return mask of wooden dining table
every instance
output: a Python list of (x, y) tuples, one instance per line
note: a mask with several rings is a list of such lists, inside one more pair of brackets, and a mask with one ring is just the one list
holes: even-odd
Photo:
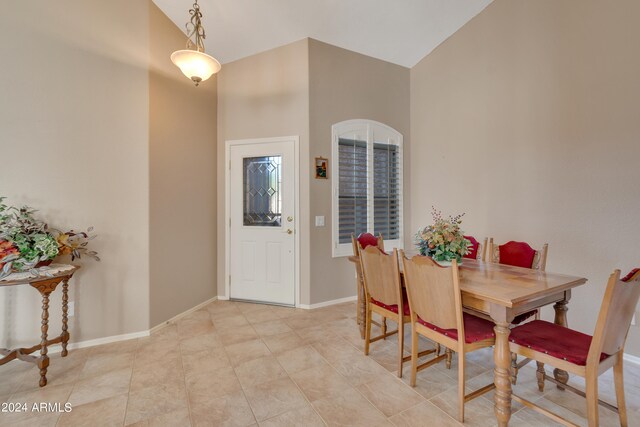
[[(586, 283), (586, 278), (480, 261), (465, 258), (460, 268), (460, 285), (464, 310), (490, 319), (495, 323), (494, 372), (494, 383), (496, 387), (494, 398), (494, 409), (499, 426), (507, 426), (511, 416), (512, 389), (511, 384), (511, 355), (509, 349), (510, 324), (516, 316), (552, 304), (555, 311), (554, 322), (567, 327), (567, 305), (571, 297), (571, 290)], [(554, 369), (554, 378), (563, 384), (568, 381), (568, 374), (564, 371)], [(363, 297), (358, 302), (359, 310), (363, 309), (365, 302)], [(357, 258), (349, 258), (356, 263)]]

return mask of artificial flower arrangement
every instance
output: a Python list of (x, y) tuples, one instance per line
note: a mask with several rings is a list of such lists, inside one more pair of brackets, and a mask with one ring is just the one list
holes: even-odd
[(95, 238), (95, 235), (90, 235), (92, 227), (85, 232), (76, 232), (72, 230), (65, 232), (51, 228), (44, 222), (34, 217), (36, 211), (26, 206), (19, 208), (4, 204), (5, 197), (0, 197), (0, 278), (6, 277), (13, 272), (20, 271), (29, 271), (35, 275), (39, 275), (43, 270), (55, 257), (63, 255), (71, 255), (72, 261), (84, 255), (99, 261), (97, 253), (87, 248), (89, 241)]
[(464, 234), (460, 227), (464, 213), (459, 215), (444, 218), (441, 212), (432, 207), (432, 215), (434, 223), (419, 230), (416, 236), (416, 245), (421, 255), (429, 256), (438, 262), (444, 262), (448, 263), (455, 259), (460, 262), (463, 256), (469, 253), (471, 248), (471, 242), (464, 237)]

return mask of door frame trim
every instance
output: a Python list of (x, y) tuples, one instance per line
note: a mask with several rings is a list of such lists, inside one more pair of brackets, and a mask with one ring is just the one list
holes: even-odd
[(282, 142), (293, 142), (294, 148), (294, 214), (296, 219), (295, 223), (294, 254), (294, 294), (295, 307), (300, 307), (300, 226), (300, 190), (299, 186), (300, 178), (300, 163), (299, 154), (300, 139), (298, 135), (291, 136), (230, 140), (225, 140), (225, 160), (224, 164), (225, 172), (225, 216), (224, 220), (225, 236), (225, 269), (224, 273), (225, 291), (224, 299), (230, 299), (230, 284), (229, 280), (230, 272), (230, 160), (230, 150), (232, 146), (267, 143)]

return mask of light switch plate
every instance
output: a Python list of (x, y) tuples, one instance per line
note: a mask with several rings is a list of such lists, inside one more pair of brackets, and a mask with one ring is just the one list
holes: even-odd
[(323, 216), (315, 216), (315, 226), (318, 227), (324, 227), (325, 225), (325, 217)]

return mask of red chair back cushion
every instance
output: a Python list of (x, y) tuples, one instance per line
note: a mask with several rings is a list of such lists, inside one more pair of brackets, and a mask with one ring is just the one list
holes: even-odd
[(640, 271), (640, 268), (636, 268), (632, 270), (625, 276), (625, 277), (621, 279), (621, 281), (626, 282), (627, 282), (632, 279), (634, 275)]
[(532, 268), (536, 251), (524, 242), (519, 242), (511, 241), (507, 243), (499, 246), (499, 250), (500, 264), (504, 264), (526, 268)]
[(462, 257), (472, 259), (477, 259), (478, 252), (480, 243), (472, 236), (465, 236), (463, 237), (471, 242), (471, 245), (470, 252)]
[(364, 249), (369, 246), (372, 246), (377, 247), (378, 243), (378, 240), (373, 234), (369, 233), (363, 233), (358, 236), (357, 240), (363, 249)]

